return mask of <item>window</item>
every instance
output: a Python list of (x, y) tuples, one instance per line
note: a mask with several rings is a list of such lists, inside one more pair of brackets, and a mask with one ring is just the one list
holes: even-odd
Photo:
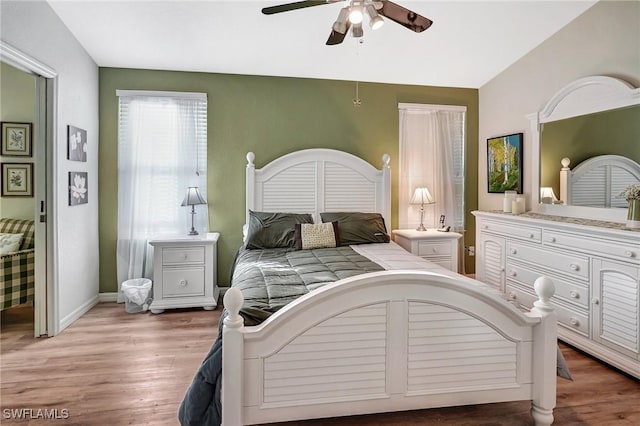
[[(197, 186), (205, 201), (207, 197), (207, 94), (193, 93), (131, 91), (118, 90), (119, 105), (118, 154), (118, 280), (120, 285), (125, 279), (150, 277), (152, 268), (148, 240), (154, 236), (165, 234), (187, 234), (191, 224), (190, 208), (180, 206), (189, 186)], [(195, 227), (200, 232), (208, 232), (207, 205), (196, 206)]]
[(399, 228), (416, 228), (420, 221), (419, 214), (420, 206), (412, 206), (409, 202), (416, 187), (427, 186), (436, 202), (430, 205), (425, 205), (425, 227), (436, 228), (441, 213), (446, 216), (446, 224), (451, 225), (454, 230), (463, 230), (465, 223), (464, 200), (464, 172), (465, 130), (466, 107), (455, 106), (409, 104), (399, 104), (400, 130), (399, 205)]

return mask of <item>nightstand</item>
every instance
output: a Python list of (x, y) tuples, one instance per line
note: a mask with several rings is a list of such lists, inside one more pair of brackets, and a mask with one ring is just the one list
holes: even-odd
[(455, 272), (458, 272), (458, 262), (459, 240), (463, 236), (455, 232), (441, 232), (434, 229), (429, 229), (426, 231), (420, 231), (409, 229), (402, 230), (394, 230), (392, 233), (395, 242), (406, 250), (412, 253)]
[(217, 244), (219, 232), (193, 236), (180, 236), (160, 237), (152, 239), (149, 244), (154, 247), (153, 266), (153, 300), (150, 307), (151, 312), (155, 314), (162, 313), (165, 309), (195, 307), (202, 307), (206, 310), (216, 309), (219, 292), (217, 285)]

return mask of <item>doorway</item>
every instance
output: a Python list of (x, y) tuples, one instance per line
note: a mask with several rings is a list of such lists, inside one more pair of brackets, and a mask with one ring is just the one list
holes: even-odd
[[(18, 164), (28, 172), (31, 182), (23, 188), (32, 196), (14, 197), (2, 197), (0, 203), (2, 217), (14, 217), (33, 221), (33, 289), (32, 316), (26, 311), (17, 312), (14, 319), (19, 322), (32, 318), (33, 336), (55, 335), (56, 331), (54, 296), (51, 261), (53, 250), (52, 226), (47, 226), (52, 210), (52, 184), (51, 173), (55, 94), (55, 72), (1, 41), (0, 42), (0, 77), (17, 79), (23, 83), (22, 95), (17, 92), (7, 101), (22, 104), (20, 108), (2, 108), (2, 121), (10, 121), (30, 123), (30, 134), (28, 140), (30, 151), (20, 156), (2, 156), (2, 163)], [(16, 205), (11, 198), (22, 198)], [(2, 101), (3, 107), (7, 97), (3, 92)], [(9, 91), (10, 84), (5, 86), (3, 81), (3, 89)]]

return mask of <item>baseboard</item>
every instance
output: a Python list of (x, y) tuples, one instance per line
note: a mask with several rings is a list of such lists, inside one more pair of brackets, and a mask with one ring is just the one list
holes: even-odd
[(61, 332), (78, 319), (87, 312), (94, 306), (99, 303), (99, 296), (97, 295), (83, 304), (66, 316), (60, 321), (58, 332), (59, 333)]
[(117, 297), (118, 293), (116, 292), (107, 292), (103, 293), (99, 293), (98, 297), (99, 299), (99, 303), (112, 302), (117, 302)]

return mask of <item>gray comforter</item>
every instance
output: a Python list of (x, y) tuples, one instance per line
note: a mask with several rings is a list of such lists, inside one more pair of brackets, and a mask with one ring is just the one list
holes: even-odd
[[(239, 288), (242, 292), (245, 300), (241, 313), (247, 326), (259, 324), (279, 309), (297, 298), (322, 285), (359, 274), (384, 270), (379, 265), (359, 254), (348, 246), (328, 249), (300, 250), (282, 249), (240, 250), (237, 256), (232, 277), (232, 286)], [(181, 425), (219, 425), (221, 421), (221, 411), (220, 396), (222, 365), (222, 324), (227, 312), (223, 312), (217, 338), (196, 374), (180, 406), (178, 415)]]

